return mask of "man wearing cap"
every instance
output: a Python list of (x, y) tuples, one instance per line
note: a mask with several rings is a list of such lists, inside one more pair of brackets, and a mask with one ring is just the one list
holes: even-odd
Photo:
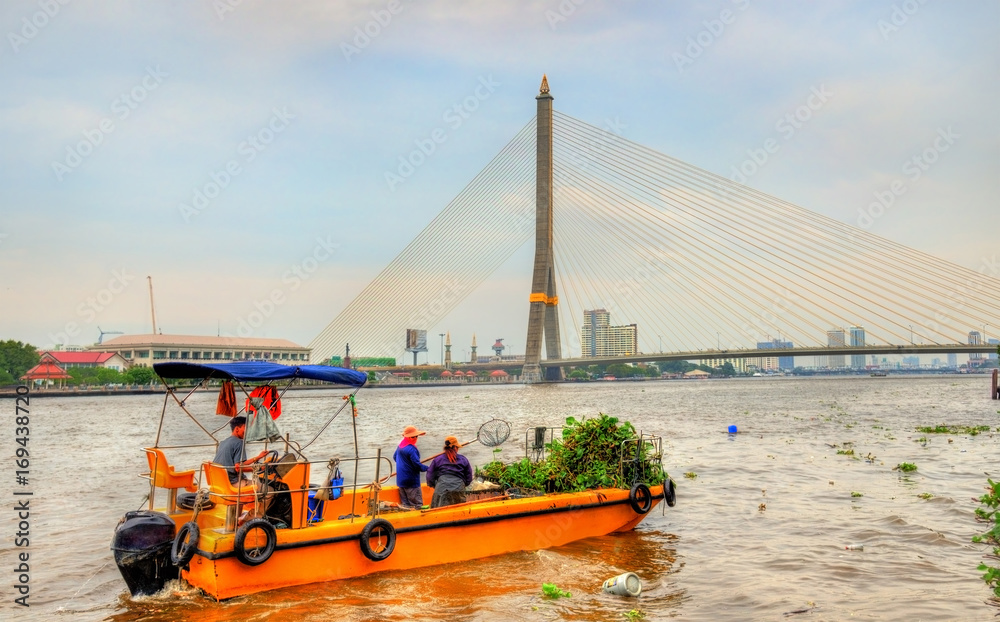
[(466, 502), (466, 487), (472, 483), (473, 473), (469, 460), (457, 452), (461, 446), (455, 436), (448, 436), (445, 440), (443, 453), (435, 457), (431, 462), (426, 476), (427, 484), (434, 489), (431, 506), (433, 508)]
[(420, 474), (428, 470), (427, 466), (421, 463), (420, 454), (416, 445), (418, 437), (427, 433), (419, 430), (414, 426), (407, 426), (403, 432), (403, 438), (393, 456), (396, 463), (397, 474), (396, 479), (399, 490), (400, 502), (401, 507), (410, 509), (414, 508), (418, 509), (422, 507), (423, 503), (420, 478)]

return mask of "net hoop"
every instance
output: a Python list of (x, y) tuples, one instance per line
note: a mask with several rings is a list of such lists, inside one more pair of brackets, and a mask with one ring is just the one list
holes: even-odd
[(509, 423), (501, 419), (493, 418), (480, 426), (477, 436), (478, 442), (487, 447), (495, 447), (501, 445), (509, 438), (511, 431), (511, 427)]

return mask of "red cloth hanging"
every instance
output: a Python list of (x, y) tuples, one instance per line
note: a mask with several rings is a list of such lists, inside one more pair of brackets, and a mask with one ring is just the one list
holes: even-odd
[[(269, 411), (273, 419), (277, 419), (281, 413), (281, 403), (276, 388), (269, 385), (255, 387), (250, 394), (250, 398), (263, 398), (263, 404)], [(246, 401), (246, 410), (248, 414), (257, 412), (252, 405), (249, 397)]]
[(220, 388), (216, 410), (216, 414), (231, 417), (236, 416), (237, 412), (236, 397), (232, 381), (225, 381)]

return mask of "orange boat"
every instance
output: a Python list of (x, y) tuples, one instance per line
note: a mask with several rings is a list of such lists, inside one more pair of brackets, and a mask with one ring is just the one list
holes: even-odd
[[(116, 529), (112, 546), (120, 571), (133, 595), (156, 593), (171, 579), (179, 577), (218, 600), (289, 586), (354, 577), (380, 571), (408, 569), (561, 545), (584, 538), (631, 530), (662, 500), (673, 506), (675, 498), (672, 480), (653, 487), (638, 481), (629, 488), (606, 488), (567, 493), (527, 493), (516, 490), (472, 493), (470, 502), (430, 509), (400, 511), (398, 488), (378, 485), (383, 467), (389, 470), (392, 462), (381, 456), (309, 463), (295, 443), (282, 442), (289, 451), (285, 459), (270, 466), (288, 489), (259, 493), (230, 484), (225, 467), (205, 462), (199, 470), (175, 471), (160, 446), (145, 449), (149, 461), (150, 497), (148, 509), (126, 513)], [(253, 362), (206, 365), (167, 363), (153, 366), (168, 388), (166, 400), (173, 398), (184, 411), (187, 407), (167, 381), (185, 378), (199, 380), (221, 379), (243, 383), (305, 378), (361, 388), (367, 375), (350, 370), (321, 366), (290, 366)], [(355, 483), (360, 464), (375, 469), (373, 484), (344, 485), (341, 478), (326, 487), (333, 499), (317, 501), (318, 487), (309, 483), (313, 463), (334, 474), (342, 466), (355, 471)], [(275, 525), (265, 517), (239, 521), (245, 510), (261, 507), (263, 497), (287, 494), (291, 501), (290, 524)], [(500, 444), (509, 436), (509, 426), (498, 436), (496, 425), (477, 439), (486, 444)], [(633, 448), (651, 444), (659, 449), (659, 438), (644, 435), (630, 444)], [(156, 503), (157, 489), (167, 491), (161, 507)], [(353, 393), (344, 400), (344, 407), (353, 406)], [(424, 486), (425, 499), (434, 491)]]

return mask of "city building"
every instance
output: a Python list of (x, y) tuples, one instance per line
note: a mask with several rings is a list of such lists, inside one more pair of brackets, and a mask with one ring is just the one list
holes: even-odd
[[(981, 333), (978, 331), (970, 331), (968, 334), (968, 345), (983, 345), (983, 341)], [(972, 361), (979, 361), (983, 359), (983, 353), (975, 352), (969, 354), (970, 365), (976, 365), (979, 363), (972, 363)]]
[(581, 358), (602, 357), (634, 355), (638, 352), (637, 324), (614, 326), (610, 325), (610, 313), (604, 309), (584, 310), (584, 321), (581, 331)]
[(730, 363), (737, 374), (743, 374), (747, 372), (748, 359), (744, 358), (727, 358), (725, 359), (700, 359), (699, 364), (715, 368), (724, 366), (726, 363)]
[[(780, 356), (778, 357), (765, 357), (761, 358), (758, 367), (763, 370), (773, 370), (777, 369), (786, 370), (792, 370), (794, 367), (794, 356)], [(793, 343), (789, 341), (782, 341), (779, 339), (773, 339), (768, 342), (757, 342), (757, 349), (768, 349), (793, 348)]]
[[(987, 340), (988, 344), (996, 346), (1000, 346), (1000, 339), (991, 338)], [(987, 356), (988, 359), (996, 360), (999, 356), (995, 350), (994, 352), (988, 353)]]
[(953, 368), (957, 368), (958, 364), (957, 359), (957, 353), (948, 353), (947, 355), (948, 367)]
[[(849, 328), (850, 336), (850, 347), (864, 347), (866, 343), (865, 327), (857, 326), (853, 326)], [(862, 369), (866, 367), (865, 355), (861, 354), (859, 355), (851, 355), (851, 367), (857, 369)]]
[(204, 362), (208, 361), (225, 362), (252, 360), (262, 360), (291, 365), (309, 363), (311, 350), (287, 340), (281, 339), (155, 334), (125, 335), (88, 347), (89, 352), (109, 352), (117, 354), (131, 365), (149, 367), (154, 363), (180, 361), (187, 362)]
[[(828, 347), (844, 347), (847, 343), (844, 329), (832, 329), (827, 331)], [(846, 357), (842, 354), (835, 354), (827, 357), (827, 365), (831, 368), (842, 368), (846, 367)]]

